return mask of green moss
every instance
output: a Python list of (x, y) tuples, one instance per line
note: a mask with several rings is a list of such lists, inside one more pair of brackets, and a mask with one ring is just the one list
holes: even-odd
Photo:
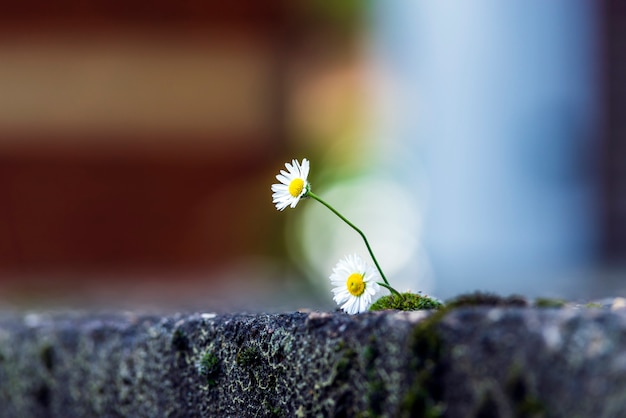
[(379, 351), (377, 347), (373, 345), (368, 345), (364, 348), (363, 353), (363, 357), (365, 361), (366, 367), (366, 368), (372, 366), (379, 353)]
[(523, 370), (520, 365), (514, 365), (510, 371), (505, 385), (505, 389), (507, 394), (511, 400), (515, 411), (515, 416), (522, 417), (533, 417), (538, 418), (546, 416), (546, 407), (536, 396), (533, 389), (524, 376)]
[(38, 404), (45, 410), (49, 409), (51, 398), (51, 392), (50, 388), (47, 384), (43, 383), (36, 389), (35, 394), (34, 394)]
[(383, 412), (384, 401), (388, 396), (388, 390), (385, 384), (380, 377), (379, 377), (369, 380), (366, 397), (368, 405), (369, 416), (380, 416)]
[(45, 345), (41, 350), (40, 356), (41, 358), (42, 363), (43, 363), (47, 370), (52, 371), (52, 370), (54, 366), (54, 350), (52, 346), (50, 345)]
[(263, 403), (264, 406), (267, 411), (267, 415), (271, 417), (281, 417), (285, 416), (285, 412), (279, 407), (273, 406), (269, 401), (265, 400)]
[(592, 302), (585, 304), (585, 308), (593, 309), (602, 308), (602, 305), (598, 303)]
[(349, 372), (353, 366), (357, 355), (356, 351), (350, 348), (346, 348), (343, 352), (340, 358), (337, 362), (335, 366), (335, 380), (343, 382), (348, 380)]
[(566, 302), (566, 301), (560, 299), (542, 298), (537, 298), (534, 303), (535, 307), (540, 308), (561, 308), (565, 306)]
[(370, 306), (370, 311), (393, 310), (412, 311), (430, 309), (438, 309), (443, 306), (441, 302), (423, 295), (407, 292), (399, 295), (393, 294), (381, 297), (375, 302)]
[(239, 351), (236, 358), (236, 363), (240, 366), (245, 368), (250, 367), (257, 365), (261, 362), (262, 357), (260, 352), (258, 348), (254, 346), (248, 346)]
[(528, 306), (528, 302), (524, 297), (517, 295), (512, 295), (507, 297), (503, 297), (493, 293), (483, 292), (475, 292), (473, 293), (463, 294), (446, 302), (446, 306), (450, 308), (473, 306), (509, 307), (524, 307)]
[(363, 416), (372, 417), (380, 416), (382, 414), (385, 400), (388, 396), (388, 390), (383, 380), (380, 375), (375, 362), (379, 355), (379, 351), (375, 343), (375, 337), (371, 342), (363, 351), (364, 366), (365, 366), (367, 382), (367, 390), (365, 395), (368, 407), (367, 413)]
[(501, 415), (498, 404), (495, 400), (494, 395), (490, 392), (485, 393), (480, 400), (478, 407), (476, 411), (472, 416), (476, 418), (499, 418)]
[(368, 375), (367, 393), (364, 395), (367, 402), (367, 407), (369, 412), (369, 416), (380, 416), (384, 412), (383, 408), (386, 400), (389, 395), (389, 391), (385, 383), (378, 374), (374, 372), (376, 375)]
[(175, 350), (180, 351), (185, 351), (189, 349), (189, 341), (187, 337), (184, 332), (179, 328), (174, 331), (172, 335), (171, 342)]
[(412, 372), (408, 374), (413, 376), (413, 382), (402, 400), (400, 410), (400, 416), (405, 417), (417, 416), (431, 418), (441, 417), (445, 408), (443, 404), (443, 389), (440, 377), (442, 373), (441, 367), (442, 341), (437, 328), (439, 322), (449, 310), (443, 309), (417, 324), (411, 336), (409, 348), (414, 354), (411, 366)]
[(221, 363), (219, 359), (212, 351), (208, 350), (204, 354), (200, 360), (198, 366), (198, 370), (200, 374), (206, 377), (209, 386), (215, 386), (217, 383), (217, 379), (220, 373), (221, 369)]

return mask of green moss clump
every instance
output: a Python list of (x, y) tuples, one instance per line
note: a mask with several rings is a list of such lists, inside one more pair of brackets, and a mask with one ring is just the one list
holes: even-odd
[(42, 349), (40, 354), (42, 363), (43, 363), (47, 370), (52, 371), (52, 370), (54, 366), (54, 359), (55, 359), (53, 346), (49, 345), (45, 345)]
[(524, 307), (528, 306), (528, 302), (523, 296), (513, 295), (507, 297), (503, 297), (493, 293), (483, 292), (476, 292), (472, 293), (464, 294), (446, 302), (446, 306), (450, 308), (473, 306), (507, 307)]
[(189, 349), (189, 341), (187, 337), (184, 332), (178, 327), (172, 334), (171, 342), (176, 351), (185, 351)]
[(257, 348), (253, 346), (248, 346), (240, 351), (237, 355), (236, 360), (237, 364), (243, 367), (248, 367), (253, 366), (259, 364), (262, 358), (261, 354)]
[(492, 392), (487, 390), (487, 393), (482, 395), (476, 411), (471, 415), (477, 418), (497, 418), (502, 415), (498, 405)]
[(445, 409), (443, 401), (443, 389), (440, 377), (443, 373), (441, 360), (443, 348), (442, 341), (437, 327), (439, 322), (447, 313), (448, 309), (440, 309), (434, 314), (418, 323), (412, 333), (409, 347), (414, 354), (410, 367), (412, 371), (410, 374), (414, 379), (401, 402), (399, 417), (410, 417), (417, 416), (431, 418), (441, 418)]
[(412, 311), (430, 309), (438, 309), (444, 306), (442, 303), (429, 297), (413, 293), (407, 292), (399, 295), (393, 294), (381, 297), (370, 306), (370, 311), (393, 310)]
[(40, 406), (46, 410), (50, 407), (51, 397), (51, 392), (50, 388), (47, 384), (43, 383), (37, 388), (35, 394), (35, 398)]
[(385, 401), (388, 397), (388, 390), (384, 382), (376, 365), (376, 361), (379, 356), (379, 350), (376, 344), (376, 339), (373, 335), (370, 339), (370, 344), (365, 347), (363, 351), (363, 357), (367, 381), (367, 391), (365, 395), (368, 405), (368, 409), (363, 417), (375, 417), (382, 416)]
[(269, 401), (265, 400), (263, 403), (263, 405), (266, 409), (269, 417), (281, 417), (285, 416), (285, 414), (283, 410), (279, 407), (273, 406)]
[(341, 358), (337, 362), (335, 368), (336, 373), (335, 378), (336, 381), (348, 381), (349, 373), (354, 364), (357, 354), (353, 349), (348, 348), (343, 351)]
[(566, 303), (565, 301), (560, 299), (542, 298), (537, 298), (534, 303), (535, 307), (540, 308), (560, 308), (565, 307)]
[(367, 345), (363, 350), (363, 357), (365, 361), (367, 370), (370, 371), (370, 368), (374, 363), (379, 354), (379, 351), (377, 347), (373, 345)]
[(523, 368), (516, 364), (510, 369), (505, 388), (508, 396), (513, 402), (515, 410), (516, 416), (523, 417), (543, 417), (547, 414), (545, 405), (538, 398), (534, 389), (527, 379), (524, 378)]
[(219, 358), (211, 351), (207, 351), (202, 357), (199, 362), (198, 366), (198, 370), (201, 375), (206, 376), (207, 382), (211, 386), (216, 385), (216, 381), (221, 369)]

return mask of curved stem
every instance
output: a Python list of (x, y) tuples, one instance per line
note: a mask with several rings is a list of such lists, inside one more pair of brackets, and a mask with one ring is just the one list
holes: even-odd
[(364, 241), (368, 251), (374, 263), (384, 282), (379, 284), (391, 291), (393, 293), (400, 295), (400, 293), (392, 287), (391, 287), (382, 270), (376, 258), (375, 257), (367, 239), (364, 233), (336, 210), (333, 207), (311, 191), (308, 191), (305, 196), (308, 196), (316, 200), (325, 206), (330, 210), (348, 225), (352, 228), (361, 236)]
[(386, 283), (378, 282), (376, 283), (383, 287), (387, 289), (392, 293), (398, 295), (396, 296), (401, 296), (400, 293), (388, 284)]

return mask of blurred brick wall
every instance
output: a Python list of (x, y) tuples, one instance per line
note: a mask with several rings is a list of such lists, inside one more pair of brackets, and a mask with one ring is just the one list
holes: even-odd
[[(303, 66), (311, 73), (322, 72), (328, 56), (344, 60), (365, 8), (360, 2), (325, 3), (314, 0), (223, 1), (81, 0), (26, 0), (0, 4), (0, 61), (0, 89), (7, 89), (0, 98), (0, 281), (31, 274), (40, 277), (86, 277), (90, 274), (172, 273), (204, 271), (236, 262), (239, 257), (271, 254), (284, 257), (282, 223), (271, 203), (270, 185), (278, 167), (290, 157), (289, 90), (294, 83), (308, 84), (292, 74)], [(67, 94), (67, 87), (77, 90)]]
[[(235, 56), (247, 54), (251, 48), (262, 47), (247, 61), (229, 63), (234, 71), (210, 82), (199, 97), (202, 108), (189, 110), (196, 114), (194, 129), (187, 129), (186, 113), (180, 111), (182, 128), (176, 129), (178, 121), (166, 111), (168, 106), (177, 111), (177, 103), (153, 103), (157, 110), (141, 120), (131, 111), (119, 113), (98, 94), (106, 94), (107, 87), (94, 86), (95, 95), (78, 91), (94, 110), (77, 115), (84, 105), (75, 105), (67, 98), (44, 97), (38, 86), (20, 86), (14, 101), (4, 98), (5, 114), (0, 121), (0, 280), (26, 275), (114, 273), (202, 271), (232, 262), (242, 255), (266, 252), (273, 222), (268, 221), (272, 208), (268, 182), (284, 147), (284, 43), (288, 10), (281, 0), (262, 2), (198, 2), (67, 0), (52, 3), (40, 0), (5, 2), (0, 6), (0, 48), (24, 47), (11, 56), (42, 56), (40, 45), (53, 46), (56, 38), (69, 45), (69, 57), (78, 63), (82, 53), (70, 51), (74, 45), (89, 49), (92, 38), (106, 51), (112, 51), (107, 41), (129, 35), (155, 43), (147, 53), (158, 50), (161, 41), (192, 42), (207, 40)], [(251, 117), (218, 112), (250, 103), (236, 76), (238, 67), (254, 64), (269, 70), (252, 83), (267, 95), (243, 112), (259, 112)], [(14, 108), (24, 94), (50, 101), (45, 106)], [(146, 97), (151, 98), (149, 88), (176, 90), (166, 83), (141, 86)], [(123, 89), (107, 100), (124, 107)], [(201, 42), (197, 47), (201, 58), (210, 64), (221, 57), (205, 59)], [(54, 75), (43, 81), (54, 91)], [(245, 94), (233, 106), (230, 95)], [(98, 110), (111, 108), (109, 116)], [(117, 116), (114, 124), (108, 120), (112, 114)], [(23, 121), (9, 115), (14, 111)], [(20, 75), (19, 68), (8, 76)], [(260, 201), (266, 205), (255, 210)]]
[(261, 227), (253, 228), (254, 217), (250, 211), (250, 200), (260, 200), (262, 191), (258, 183), (267, 177), (268, 152), (258, 149), (247, 153), (225, 151), (198, 158), (183, 154), (177, 156), (153, 155), (82, 157), (62, 152), (55, 155), (31, 153), (19, 155), (0, 156), (0, 191), (2, 198), (0, 209), (0, 274), (56, 272), (61, 273), (99, 272), (104, 273), (132, 271), (151, 273), (158, 269), (186, 271), (200, 270), (232, 261), (234, 257), (248, 252), (263, 251), (262, 244), (270, 232), (262, 227), (268, 224), (262, 220), (270, 215), (270, 203), (257, 211)]

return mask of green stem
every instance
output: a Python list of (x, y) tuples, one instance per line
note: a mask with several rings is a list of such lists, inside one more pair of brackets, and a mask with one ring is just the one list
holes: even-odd
[(386, 283), (378, 282), (376, 283), (383, 287), (387, 289), (392, 293), (397, 294), (395, 295), (401, 296), (400, 293), (388, 284)]
[(325, 206), (330, 210), (348, 225), (352, 228), (361, 236), (364, 241), (368, 251), (374, 263), (384, 282), (384, 283), (378, 283), (389, 290), (393, 293), (400, 295), (400, 293), (392, 287), (391, 287), (382, 270), (376, 258), (375, 257), (367, 239), (364, 233), (329, 204), (312, 192), (310, 190), (304, 195), (312, 198), (316, 200)]

